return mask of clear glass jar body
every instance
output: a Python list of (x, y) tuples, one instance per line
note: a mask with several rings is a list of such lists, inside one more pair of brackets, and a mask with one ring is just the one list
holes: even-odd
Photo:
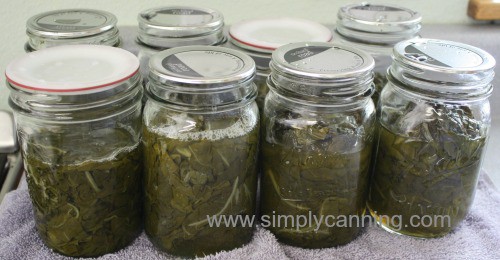
[(490, 106), (487, 98), (444, 100), (439, 96), (425, 96), (413, 91), (408, 90), (408, 86), (394, 80), (389, 80), (381, 95), (380, 106), (378, 153), (371, 182), (371, 187), (367, 205), (371, 213), (383, 227), (391, 232), (425, 238), (442, 236), (450, 232), (464, 219), (472, 204), (490, 127)]
[[(170, 254), (187, 257), (202, 256), (242, 246), (252, 240), (253, 226), (220, 227), (210, 226), (207, 218), (234, 217), (238, 216), (251, 218), (255, 213), (258, 147), (259, 143), (259, 116), (257, 106), (253, 100), (228, 108), (214, 106), (212, 109), (196, 109), (168, 104), (150, 95), (144, 108), (143, 127), (143, 142), (145, 158), (145, 177), (144, 181), (145, 199), (145, 230), (154, 245)], [(181, 100), (198, 104), (197, 99), (189, 97)], [(209, 99), (218, 100), (213, 93)]]
[(19, 139), (22, 149), (29, 191), (33, 204), (36, 227), (43, 242), (50, 248), (61, 254), (74, 257), (93, 257), (116, 251), (126, 246), (134, 240), (141, 231), (142, 227), (141, 179), (142, 175), (142, 155), (140, 149), (140, 128), (142, 88), (138, 86), (141, 77), (137, 75), (117, 88), (127, 88), (125, 92), (115, 92), (106, 97), (92, 94), (75, 98), (75, 96), (34, 94), (12, 89), (10, 100), (16, 119)]
[(309, 223), (303, 227), (293, 226), (297, 223), (287, 222), (287, 227), (282, 222), (280, 226), (270, 225), (269, 229), (276, 235), (279, 240), (287, 244), (307, 248), (320, 248), (336, 246), (348, 243), (358, 235), (362, 225), (354, 224), (350, 226), (332, 226), (332, 217), (336, 219), (344, 217), (358, 219), (361, 224), (365, 209), (365, 202), (368, 185), (368, 177), (372, 147), (375, 112), (373, 103), (369, 97), (360, 102), (350, 104), (323, 106), (310, 103), (294, 101), (279, 93), (269, 84), (271, 89), (266, 98), (263, 123), (261, 144), (263, 163), (263, 169), (261, 203), (261, 212), (263, 216), (274, 216), (298, 221), (299, 216), (306, 218), (312, 216), (320, 222)]

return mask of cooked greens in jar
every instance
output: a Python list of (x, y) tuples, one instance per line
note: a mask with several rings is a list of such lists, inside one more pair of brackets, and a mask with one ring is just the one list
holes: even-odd
[(29, 191), (34, 211), (35, 223), (40, 237), (47, 247), (63, 255), (74, 257), (96, 257), (122, 249), (133, 241), (141, 233), (142, 223), (142, 154), (140, 150), (141, 108), (142, 91), (141, 78), (138, 73), (139, 61), (134, 55), (122, 49), (105, 46), (78, 45), (53, 47), (33, 52), (11, 63), (7, 68), (8, 86), (11, 90), (9, 102), (15, 113), (18, 137), (21, 144)]
[[(274, 52), (271, 64), (272, 73), (268, 80), (270, 91), (266, 97), (265, 103), (262, 144), (263, 171), (261, 205), (263, 215), (282, 220), (266, 226), (281, 241), (287, 244), (307, 248), (323, 248), (346, 244), (356, 238), (362, 228), (368, 184), (368, 176), (373, 139), (375, 112), (370, 96), (373, 90), (371, 70), (374, 64), (373, 59), (366, 53), (341, 45), (314, 43), (298, 43), (282, 46)], [(330, 60), (338, 60), (336, 64), (325, 62)], [(341, 219), (347, 220), (340, 224)]]
[[(255, 212), (256, 169), (258, 142), (258, 127), (256, 117), (240, 119), (238, 112), (228, 118), (214, 118), (210, 116), (201, 116), (192, 120), (193, 128), (184, 134), (162, 133), (160, 129), (144, 129), (145, 165), (145, 192), (146, 202), (145, 209), (147, 213), (146, 222), (146, 230), (155, 245), (164, 250), (174, 252), (178, 255), (189, 256), (201, 256), (223, 250), (229, 250), (249, 242), (252, 237), (253, 226), (211, 227), (207, 218), (218, 218), (228, 216), (252, 217)], [(236, 131), (234, 137), (231, 131)]]
[[(355, 226), (328, 226), (330, 222), (326, 220), (326, 216), (357, 216), (361, 222), (365, 209), (365, 201), (368, 188), (368, 171), (370, 163), (371, 147), (373, 136), (369, 134), (372, 130), (373, 118), (363, 126), (364, 115), (360, 111), (353, 113), (341, 113), (319, 119), (290, 111), (282, 110), (273, 112), (265, 119), (265, 123), (268, 127), (266, 138), (273, 141), (262, 141), (263, 167), (262, 210), (265, 215), (274, 212), (288, 216), (307, 216), (311, 214), (319, 218), (323, 217), (322, 221), (311, 226), (299, 227), (294, 227), (290, 221), (288, 228), (278, 227), (269, 227), (271, 231), (277, 235), (280, 240), (288, 244), (309, 248), (320, 248), (346, 244), (355, 238), (361, 230), (362, 223), (353, 223)], [(269, 98), (274, 98), (272, 93)], [(308, 124), (304, 122), (315, 122)]]
[(255, 64), (250, 57), (230, 49), (219, 47), (192, 46), (168, 50), (152, 57), (150, 78), (147, 88), (149, 96), (144, 109), (143, 124), (143, 141), (145, 164), (144, 190), (145, 198), (145, 232), (156, 247), (173, 255), (185, 257), (199, 257), (242, 246), (252, 239), (254, 227), (249, 223), (238, 222), (232, 226), (224, 221), (232, 218), (244, 220), (254, 218), (255, 209), (259, 136), (259, 113), (255, 103), (256, 87), (252, 82), (255, 72)]
[[(97, 161), (93, 160), (70, 163), (77, 161), (75, 157), (85, 158), (81, 154), (73, 156), (72, 151), (61, 150), (61, 142), (65, 142), (61, 135), (53, 136), (42, 133), (43, 137), (33, 136), (31, 141), (26, 142), (28, 149), (25, 154), (25, 161), (29, 191), (33, 202), (37, 228), (40, 235), (47, 245), (62, 254), (70, 256), (97, 256), (120, 249), (127, 245), (140, 233), (142, 224), (141, 213), (141, 200), (142, 156), (138, 145), (124, 148), (112, 158)], [(78, 141), (74, 140), (73, 147), (79, 146)], [(117, 131), (108, 134), (121, 134)], [(46, 155), (50, 155), (51, 159), (47, 160)], [(48, 140), (45, 145), (42, 140)]]
[[(381, 96), (381, 111), (378, 148), (369, 196), (368, 205), (371, 213), (383, 227), (397, 233), (419, 237), (437, 237), (445, 235), (458, 226), (465, 217), (472, 204), (487, 140), (490, 122), (488, 97), (491, 92), (491, 80), (493, 73), (494, 60), (490, 55), (479, 49), (459, 43), (427, 39), (399, 43), (394, 50), (395, 61), (390, 70), (389, 81)], [(410, 71), (410, 67), (419, 68), (420, 72)], [(401, 64), (413, 64), (407, 68), (402, 68)], [(441, 68), (440, 72), (435, 72), (437, 67)], [(413, 78), (407, 82), (406, 77)]]

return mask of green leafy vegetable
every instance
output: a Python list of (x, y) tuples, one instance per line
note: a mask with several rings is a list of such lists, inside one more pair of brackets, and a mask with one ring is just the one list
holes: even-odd
[(361, 219), (365, 211), (365, 202), (368, 183), (368, 174), (373, 136), (374, 113), (368, 115), (359, 110), (344, 113), (336, 112), (312, 114), (304, 113), (296, 113), (274, 105), (275, 110), (267, 113), (265, 120), (265, 133), (262, 145), (263, 170), (261, 207), (263, 215), (276, 216), (307, 216), (311, 214), (322, 220), (319, 225), (313, 222), (304, 227), (292, 226), (292, 222), (271, 225), (269, 229), (284, 243), (305, 248), (322, 248), (346, 244), (355, 238), (360, 232), (362, 224), (332, 226), (334, 219), (353, 216)]
[(72, 138), (78, 136), (79, 131), (73, 131), (72, 136), (50, 132), (42, 132), (38, 135), (31, 135), (26, 146), (25, 161), (29, 191), (34, 207), (36, 226), (43, 241), (51, 248), (64, 255), (76, 257), (85, 257), (98, 256), (118, 250), (129, 244), (141, 232), (141, 179), (142, 175), (141, 152), (138, 145), (130, 147), (116, 153), (114, 157), (103, 161), (91, 160), (85, 160), (85, 153), (93, 153), (92, 158), (101, 152), (105, 155), (104, 149), (87, 150), (89, 143), (99, 143), (107, 138), (115, 139), (117, 144), (131, 142), (128, 132), (115, 129), (98, 130), (94, 140), (88, 140), (84, 144), (82, 140)]
[[(145, 229), (152, 242), (159, 248), (171, 254), (188, 257), (201, 256), (235, 248), (251, 241), (254, 227), (240, 223), (233, 227), (226, 227), (223, 222), (220, 227), (210, 226), (206, 217), (253, 216), (255, 212), (256, 182), (256, 169), (258, 145), (259, 122), (255, 121), (251, 131), (231, 138), (207, 138), (207, 136), (188, 140), (168, 137), (147, 127), (143, 129), (145, 160)], [(224, 131), (227, 126), (235, 125), (240, 120), (239, 116), (220, 118), (206, 115), (192, 118), (190, 133), (198, 133), (215, 129)], [(162, 115), (157, 116), (156, 120), (161, 121)], [(239, 132), (245, 131), (239, 128)]]
[[(472, 203), (486, 141), (486, 134), (482, 123), (476, 119), (469, 107), (455, 105), (421, 103), (410, 103), (399, 109), (387, 108), (383, 115), (383, 123), (379, 126), (380, 135), (378, 152), (368, 205), (372, 213), (380, 219), (381, 214), (390, 217), (401, 215), (403, 216), (392, 221), (383, 220), (383, 225), (400, 233), (421, 237), (436, 237), (445, 235), (458, 225), (464, 218)], [(416, 216), (420, 219), (427, 215), (432, 218), (431, 227), (411, 224), (411, 217)], [(434, 216), (449, 216), (449, 220), (437, 218)]]

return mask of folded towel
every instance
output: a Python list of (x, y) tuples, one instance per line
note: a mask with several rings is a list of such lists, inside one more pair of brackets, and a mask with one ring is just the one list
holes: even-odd
[[(391, 234), (378, 227), (368, 227), (357, 239), (346, 245), (335, 248), (323, 249), (305, 249), (283, 245), (277, 241), (273, 234), (261, 227), (257, 227), (253, 240), (248, 244), (238, 249), (204, 257), (209, 260), (228, 259), (384, 259), (500, 259), (500, 194), (491, 183), (484, 172), (480, 178), (474, 203), (470, 212), (463, 223), (453, 232), (445, 237), (433, 239), (419, 239)], [(4, 260), (25, 259), (71, 259), (57, 254), (46, 247), (38, 237), (34, 222), (31, 203), (25, 183), (22, 188), (11, 192), (5, 197), (0, 207), (0, 259)], [(115, 253), (105, 255), (95, 259), (168, 259), (173, 257), (155, 249), (143, 232), (131, 245)]]

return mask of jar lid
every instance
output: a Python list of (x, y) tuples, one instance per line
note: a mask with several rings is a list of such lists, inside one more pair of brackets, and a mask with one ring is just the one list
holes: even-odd
[(45, 12), (31, 17), (27, 22), (27, 32), (33, 35), (50, 38), (72, 38), (87, 37), (105, 32), (115, 28), (118, 19), (112, 14), (108, 12), (98, 10), (86, 9), (67, 9)]
[(139, 31), (138, 36), (138, 40), (143, 43), (151, 46), (168, 48), (182, 46), (188, 43), (192, 45), (214, 45), (223, 40), (223, 35), (224, 19), (222, 14), (215, 10), (205, 8), (182, 6), (168, 6), (145, 10), (138, 15)]
[(296, 42), (329, 42), (332, 38), (332, 32), (326, 27), (318, 23), (309, 20), (296, 18), (284, 18), (251, 19), (239, 22), (231, 26), (229, 30), (230, 41), (237, 46), (248, 50), (266, 53), (271, 53), (277, 48), (283, 45)]
[(111, 13), (99, 10), (85, 9), (65, 9), (46, 12), (31, 17), (27, 22), (27, 30), (26, 32), (29, 37), (29, 41), (26, 45), (26, 50), (31, 51), (60, 45), (79, 44), (90, 44), (114, 46), (118, 45), (120, 41), (118, 29), (116, 28), (117, 18)]
[(409, 9), (392, 5), (376, 5), (365, 3), (360, 4), (353, 4), (345, 6), (339, 9), (338, 14), (337, 27), (336, 29), (340, 35), (361, 41), (385, 44), (394, 44), (400, 41), (417, 37), (421, 27), (420, 23), (422, 18), (420, 14)]
[[(447, 92), (452, 91), (459, 93), (471, 91), (479, 86), (485, 86), (490, 84), (494, 76), (495, 59), (490, 54), (483, 50), (466, 44), (450, 41), (431, 39), (415, 39), (398, 43), (394, 48), (393, 55), (393, 63), (390, 70), (390, 74), (401, 82), (405, 82), (412, 86), (417, 86), (425, 88), (434, 88), (436, 84), (445, 87)], [(449, 85), (458, 86), (452, 89)], [(457, 87), (460, 85), (464, 87)]]
[[(149, 64), (150, 70), (149, 79), (152, 81), (173, 86), (185, 84), (200, 86), (202, 88), (186, 88), (186, 91), (203, 91), (205, 85), (216, 85), (220, 87), (219, 89), (234, 88), (234, 85), (252, 80), (255, 73), (255, 63), (250, 57), (242, 53), (228, 48), (209, 46), (187, 46), (170, 49), (163, 51), (151, 57)], [(211, 88), (206, 91), (212, 91), (215, 89)]]
[(355, 103), (367, 100), (373, 92), (373, 75), (374, 61), (371, 55), (360, 50), (346, 46), (332, 43), (303, 42), (285, 45), (277, 49), (272, 55), (272, 60), (270, 64), (271, 76), (268, 80), (269, 88), (279, 92), (292, 100), (309, 102), (329, 106), (340, 104)]
[(272, 55), (271, 69), (280, 73), (303, 78), (314, 79), (331, 79), (354, 78), (363, 75), (371, 75), (371, 71), (374, 66), (374, 60), (370, 55), (360, 50), (346, 46), (329, 43), (313, 43), (303, 42), (301, 43), (294, 43), (283, 46), (277, 49)]
[(139, 66), (139, 62), (136, 56), (129, 52), (122, 49), (108, 46), (88, 45), (68, 45), (49, 48), (27, 54), (13, 61), (7, 66), (5, 74), (8, 82), (11, 87), (25, 92), (35, 93), (65, 95), (75, 95), (97, 93), (103, 92), (114, 88), (119, 84), (128, 80), (137, 73)]

